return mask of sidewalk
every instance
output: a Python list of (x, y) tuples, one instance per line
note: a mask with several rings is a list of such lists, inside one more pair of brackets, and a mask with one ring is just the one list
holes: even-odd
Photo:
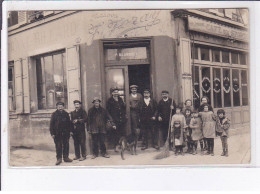
[[(85, 161), (74, 161), (71, 163), (63, 163), (59, 166), (97, 166), (140, 165), (193, 165), (216, 164), (246, 164), (250, 163), (250, 156), (251, 152), (250, 145), (250, 132), (232, 136), (228, 139), (229, 149), (229, 157), (224, 157), (220, 156), (221, 152), (222, 152), (221, 141), (219, 137), (215, 139), (215, 156), (211, 156), (205, 155), (201, 156), (200, 154), (196, 155), (186, 154), (183, 156), (175, 156), (173, 152), (170, 152), (170, 157), (159, 160), (155, 160), (154, 157), (160, 152), (150, 147), (148, 150), (142, 151), (139, 146), (137, 149), (137, 155), (131, 155), (127, 150), (125, 153), (125, 160), (121, 160), (120, 153), (116, 153), (111, 150), (108, 151), (111, 157), (107, 159), (108, 158), (99, 157), (93, 160), (89, 155)], [(56, 153), (51, 151), (45, 151), (30, 149), (18, 149), (10, 151), (10, 166), (55, 166), (56, 158)], [(74, 153), (70, 153), (71, 160), (74, 156)]]

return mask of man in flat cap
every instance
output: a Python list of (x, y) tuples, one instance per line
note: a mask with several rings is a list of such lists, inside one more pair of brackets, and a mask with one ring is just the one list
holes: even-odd
[(92, 159), (95, 159), (99, 154), (99, 147), (100, 149), (102, 158), (103, 157), (107, 158), (111, 157), (107, 154), (105, 143), (106, 125), (106, 124), (109, 120), (113, 126), (114, 130), (115, 129), (115, 125), (114, 125), (111, 117), (105, 109), (100, 105), (101, 101), (98, 97), (95, 97), (92, 102), (94, 106), (90, 108), (88, 112), (88, 125), (87, 129), (90, 134), (91, 134), (92, 140)]
[(87, 115), (86, 111), (82, 108), (81, 104), (83, 104), (78, 100), (74, 100), (74, 102), (75, 110), (71, 112), (72, 129), (73, 134), (74, 146), (75, 152), (75, 156), (74, 160), (77, 160), (82, 161), (86, 159), (86, 139), (85, 124), (87, 121)]
[(119, 139), (123, 136), (125, 135), (126, 116), (126, 108), (125, 104), (123, 100), (119, 95), (119, 89), (116, 87), (112, 87), (111, 90), (112, 96), (108, 99), (107, 104), (107, 110), (108, 112), (111, 116), (116, 126), (116, 129), (111, 131), (111, 135), (112, 141), (114, 147), (114, 151), (117, 152), (117, 145), (119, 145)]
[(56, 149), (56, 156), (57, 160), (56, 165), (59, 165), (62, 161), (62, 155), (63, 157), (64, 162), (72, 162), (72, 161), (69, 157), (69, 140), (71, 133), (71, 123), (69, 115), (64, 109), (64, 103), (59, 101), (56, 105), (57, 109), (56, 111), (52, 113), (51, 117), (50, 126), (50, 133), (54, 141)]
[(149, 89), (145, 89), (144, 92), (144, 98), (140, 101), (139, 106), (140, 117), (141, 129), (143, 132), (143, 142), (144, 146), (140, 149), (144, 150), (148, 148), (148, 142), (149, 136), (151, 136), (152, 142), (152, 147), (156, 149), (159, 149), (158, 144), (158, 132), (156, 128), (155, 128), (157, 113), (157, 105), (156, 101), (151, 98), (150, 90)]
[(161, 93), (162, 99), (159, 101), (158, 106), (158, 119), (161, 131), (162, 131), (163, 141), (164, 143), (166, 140), (168, 135), (168, 131), (170, 119), (171, 110), (172, 111), (172, 115), (176, 114), (175, 113), (176, 105), (175, 101), (171, 98), (169, 97), (169, 93), (167, 90), (163, 90)]
[(139, 114), (138, 107), (139, 102), (141, 101), (143, 97), (142, 96), (140, 93), (137, 93), (138, 86), (136, 85), (131, 85), (130, 87), (131, 93), (129, 98), (130, 104), (130, 110), (131, 122), (131, 126), (132, 132), (135, 132), (138, 128), (139, 130), (140, 124), (139, 120), (140, 120)]

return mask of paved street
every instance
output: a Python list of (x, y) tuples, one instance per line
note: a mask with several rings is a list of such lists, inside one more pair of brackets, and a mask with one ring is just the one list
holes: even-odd
[[(220, 156), (222, 151), (220, 138), (215, 138), (215, 156), (209, 156), (205, 155), (201, 156), (200, 154), (197, 155), (185, 154), (185, 156), (175, 156), (173, 152), (171, 152), (169, 157), (164, 159), (158, 160), (153, 159), (159, 152), (152, 148), (147, 150), (143, 151), (138, 147), (137, 151), (137, 155), (132, 155), (126, 150), (125, 155), (126, 160), (121, 160), (120, 153), (115, 153), (111, 150), (108, 151), (112, 158), (106, 159), (108, 158), (99, 157), (93, 160), (89, 155), (85, 161), (74, 161), (71, 163), (63, 163), (59, 166), (91, 166), (124, 165), (188, 165), (211, 164), (246, 164), (250, 162), (250, 134), (251, 133), (247, 132), (242, 134), (237, 135), (233, 135), (228, 139), (229, 147), (229, 157), (224, 157)], [(49, 151), (45, 151), (30, 149), (12, 149), (10, 156), (10, 166), (54, 166), (56, 160), (55, 156), (55, 152)], [(70, 158), (74, 157), (74, 153), (70, 153)]]

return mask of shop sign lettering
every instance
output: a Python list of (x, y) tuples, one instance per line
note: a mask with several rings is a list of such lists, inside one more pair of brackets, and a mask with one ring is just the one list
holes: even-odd
[(188, 16), (188, 26), (189, 30), (194, 31), (201, 32), (207, 34), (223, 37), (237, 40), (242, 41), (248, 42), (248, 33), (249, 32), (238, 29), (232, 28), (227, 26), (223, 26), (216, 23), (211, 22), (204, 20)]

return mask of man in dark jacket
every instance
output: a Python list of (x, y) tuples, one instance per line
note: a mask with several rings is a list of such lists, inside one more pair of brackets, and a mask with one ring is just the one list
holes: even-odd
[[(94, 106), (88, 110), (88, 126), (87, 131), (91, 134), (92, 140), (92, 153), (93, 151), (92, 159), (94, 159), (98, 156), (99, 152), (99, 146), (100, 144), (101, 155), (106, 158), (107, 158), (111, 157), (107, 154), (106, 149), (105, 143), (106, 125), (107, 121), (112, 121), (111, 117), (109, 115), (105, 109), (101, 107), (100, 102), (101, 104), (101, 100), (99, 98), (95, 97), (93, 101)], [(115, 129), (115, 126), (112, 127)]]
[[(86, 159), (86, 141), (85, 124), (87, 121), (87, 115), (86, 111), (82, 109), (81, 104), (82, 103), (78, 100), (75, 100), (74, 102), (75, 110), (71, 112), (71, 120), (73, 125), (72, 128), (74, 143), (75, 152), (75, 156), (74, 160), (77, 160), (82, 161)], [(81, 151), (81, 155), (80, 153)]]
[(50, 133), (52, 137), (54, 140), (56, 148), (56, 154), (57, 160), (56, 165), (59, 165), (62, 161), (62, 157), (63, 155), (64, 162), (72, 162), (72, 160), (68, 157), (69, 155), (69, 143), (71, 124), (69, 114), (65, 111), (64, 110), (64, 103), (59, 101), (56, 105), (57, 109), (56, 111), (52, 113), (51, 117), (50, 126)]
[(151, 98), (150, 95), (150, 91), (149, 89), (145, 89), (144, 92), (144, 98), (140, 101), (139, 106), (140, 117), (141, 129), (143, 132), (143, 141), (144, 147), (140, 148), (143, 150), (147, 149), (148, 147), (148, 140), (150, 135), (151, 135), (152, 143), (152, 147), (156, 148), (154, 149), (159, 149), (158, 144), (158, 132), (156, 128), (155, 128), (157, 113), (157, 105), (156, 101)]
[(117, 145), (119, 145), (119, 138), (125, 135), (126, 114), (126, 108), (125, 104), (122, 99), (119, 95), (119, 89), (115, 87), (116, 88), (111, 88), (111, 90), (112, 96), (108, 99), (107, 103), (107, 107), (106, 107), (108, 112), (111, 116), (116, 126), (116, 129), (111, 131), (112, 141), (112, 142), (114, 146), (114, 151), (117, 152)]
[(175, 113), (176, 105), (175, 101), (170, 98), (169, 96), (169, 92), (165, 90), (163, 90), (161, 94), (162, 95), (162, 99), (159, 101), (158, 106), (158, 120), (160, 124), (160, 130), (161, 128), (163, 138), (163, 142), (165, 142), (167, 138), (168, 134), (169, 124), (170, 118), (170, 114), (172, 110), (172, 115), (176, 114)]

